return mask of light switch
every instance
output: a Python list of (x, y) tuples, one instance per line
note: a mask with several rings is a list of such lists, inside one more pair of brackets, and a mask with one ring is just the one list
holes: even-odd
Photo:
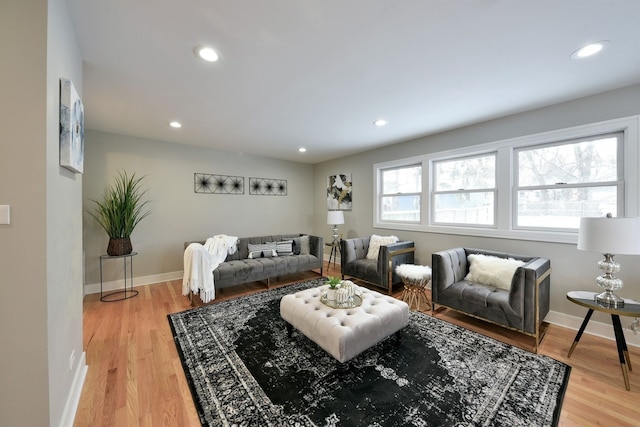
[(10, 206), (8, 205), (0, 205), (0, 225), (5, 224), (10, 224)]

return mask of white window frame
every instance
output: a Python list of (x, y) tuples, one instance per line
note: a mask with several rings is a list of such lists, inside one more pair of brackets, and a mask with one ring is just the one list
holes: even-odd
[[(623, 151), (624, 210), (618, 212), (618, 216), (636, 217), (640, 215), (640, 184), (639, 180), (640, 158), (640, 115), (638, 115), (525, 136), (483, 144), (475, 145), (453, 150), (394, 160), (373, 165), (374, 183), (374, 204), (373, 227), (378, 229), (397, 230), (497, 238), (565, 243), (575, 244), (577, 240), (577, 230), (547, 230), (514, 229), (514, 172), (513, 157), (515, 148), (558, 142), (617, 132), (623, 132)], [(496, 228), (449, 225), (436, 225), (432, 223), (430, 210), (432, 187), (432, 161), (481, 154), (498, 151), (496, 178), (497, 195), (496, 204)], [(421, 218), (419, 223), (411, 223), (382, 221), (379, 216), (379, 208), (380, 170), (417, 164), (422, 162), (422, 177)]]
[[(551, 227), (531, 227), (518, 225), (518, 191), (576, 188), (585, 187), (591, 188), (604, 186), (611, 187), (615, 186), (618, 197), (616, 209), (617, 212), (625, 212), (624, 207), (625, 203), (624, 196), (624, 135), (621, 131), (599, 135), (595, 135), (585, 138), (579, 138), (551, 143), (525, 146), (514, 148), (513, 153), (513, 177), (514, 183), (513, 187), (512, 210), (514, 229), (544, 231), (559, 231), (576, 232), (578, 229)], [(519, 164), (517, 160), (519, 152), (524, 150), (568, 145), (598, 138), (614, 137), (620, 136), (616, 147), (617, 151), (617, 175), (615, 180), (611, 181), (598, 181), (575, 183), (559, 183), (543, 185), (525, 186), (521, 186), (518, 179), (519, 175)]]
[(421, 201), (419, 220), (415, 221), (385, 220), (384, 221), (389, 223), (412, 224), (416, 224), (421, 222), (422, 212), (422, 199), (424, 196), (424, 192), (423, 188), (420, 192), (396, 193), (382, 193), (383, 183), (382, 176), (384, 172), (407, 168), (421, 167), (421, 162), (410, 164), (405, 164), (398, 166), (383, 168), (379, 169), (377, 184), (377, 186), (380, 190), (376, 200), (377, 210), (376, 218), (382, 219), (382, 209), (383, 207), (380, 202), (384, 197), (405, 196), (419, 196)]
[[(489, 228), (496, 228), (497, 215), (498, 193), (497, 185), (498, 185), (497, 177), (498, 165), (498, 154), (496, 150), (492, 151), (467, 155), (444, 158), (434, 159), (430, 159), (430, 167), (432, 175), (430, 178), (432, 182), (430, 194), (431, 206), (430, 215), (433, 219), (432, 224), (435, 226), (448, 226), (470, 228), (468, 227)], [(482, 157), (487, 157), (490, 156), (495, 157), (495, 167), (494, 188), (457, 189), (453, 190), (437, 190), (435, 187), (435, 181), (436, 169), (434, 165), (437, 163), (451, 161)], [(470, 194), (480, 192), (490, 192), (494, 194), (493, 211), (494, 222), (490, 224), (447, 223), (435, 221), (435, 199), (437, 195), (444, 194)]]

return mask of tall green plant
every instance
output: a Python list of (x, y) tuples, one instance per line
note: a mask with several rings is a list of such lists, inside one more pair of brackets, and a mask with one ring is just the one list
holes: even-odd
[(130, 176), (125, 172), (120, 171), (115, 179), (113, 186), (107, 187), (101, 200), (90, 199), (96, 204), (95, 212), (89, 212), (98, 222), (111, 238), (125, 238), (129, 237), (139, 222), (151, 213), (149, 210), (144, 210), (149, 200), (143, 200), (143, 196), (147, 193), (147, 189), (141, 189), (141, 182), (145, 176), (136, 178), (135, 173)]

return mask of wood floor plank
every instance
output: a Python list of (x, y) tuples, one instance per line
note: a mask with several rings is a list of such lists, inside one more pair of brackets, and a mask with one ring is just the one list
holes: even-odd
[[(181, 279), (136, 288), (140, 295), (125, 301), (109, 303), (99, 301), (99, 295), (89, 295), (85, 298), (83, 310), (83, 334), (88, 370), (75, 420), (74, 427), (149, 426), (200, 426), (191, 394), (170, 330), (166, 315), (191, 308), (189, 299), (181, 295)], [(614, 341), (585, 334), (570, 359), (565, 356), (577, 332), (551, 324), (539, 352), (573, 366), (559, 422), (560, 427), (622, 426), (640, 426), (640, 348), (630, 347), (630, 355), (636, 369), (629, 372), (631, 391), (625, 390)], [(533, 341), (530, 337), (471, 318), (446, 309), (434, 316), (528, 350), (533, 349)], [(215, 303), (268, 289), (265, 283), (250, 283), (217, 292)], [(271, 283), (273, 288), (316, 277), (319, 275), (311, 272), (283, 277), (281, 281)], [(340, 270), (325, 265), (324, 275), (340, 275)], [(401, 290), (393, 295), (400, 298)], [(196, 305), (202, 305), (196, 296)]]

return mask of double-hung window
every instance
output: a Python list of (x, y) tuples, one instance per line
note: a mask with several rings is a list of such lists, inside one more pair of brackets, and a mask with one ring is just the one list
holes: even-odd
[(609, 213), (617, 217), (619, 212), (624, 214), (623, 197), (624, 184), (622, 155), (623, 143), (623, 133), (617, 133), (548, 144), (524, 147), (514, 150), (514, 162), (517, 170), (514, 200), (514, 228), (527, 229), (577, 229), (581, 217), (603, 216)]
[(375, 187), (374, 227), (410, 231), (576, 244), (580, 218), (610, 215), (616, 217), (640, 216), (640, 115), (508, 139), (460, 147), (387, 162), (374, 165)]
[(380, 174), (380, 185), (381, 191), (379, 194), (379, 218), (384, 221), (398, 221), (411, 223), (420, 222), (420, 212), (422, 185), (422, 166), (419, 164), (383, 169)]
[(484, 227), (495, 226), (496, 198), (496, 165), (497, 153), (493, 152), (485, 154), (434, 161), (432, 168), (433, 172), (432, 211), (432, 223), (441, 225), (478, 226)]

